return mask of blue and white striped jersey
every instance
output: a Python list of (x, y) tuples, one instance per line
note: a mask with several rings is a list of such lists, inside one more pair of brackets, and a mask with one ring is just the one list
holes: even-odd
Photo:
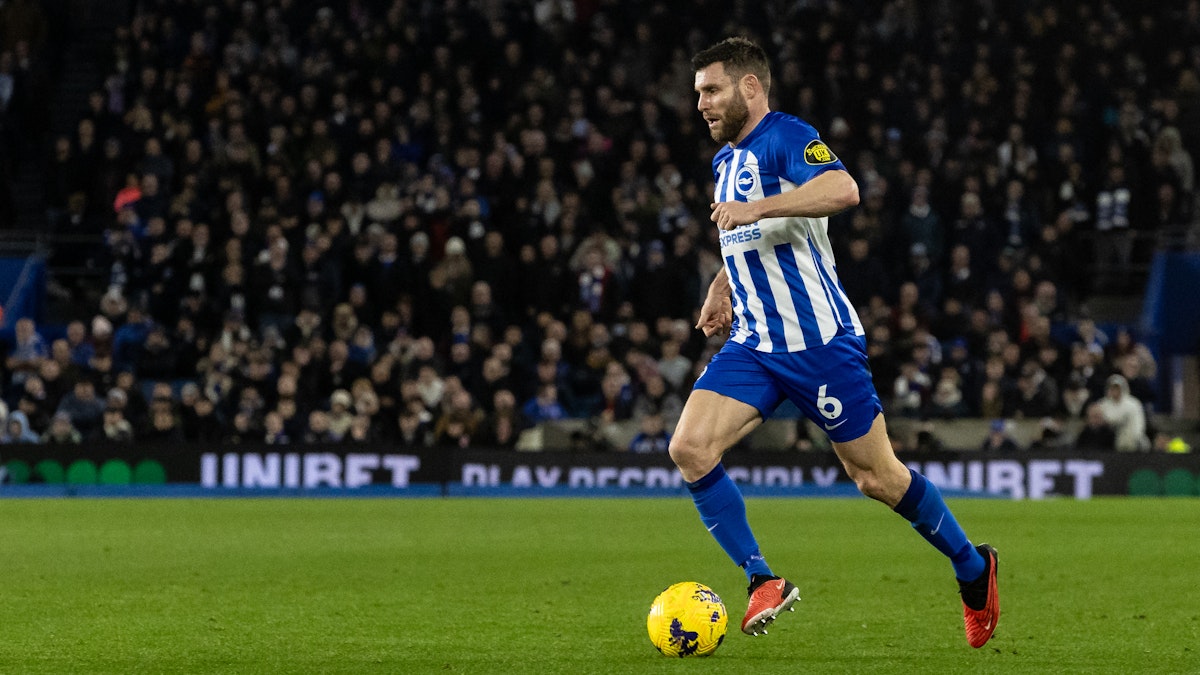
[[(835, 263), (827, 232), (828, 218), (787, 217), (765, 219), (720, 234), (721, 253), (732, 285), (733, 319), (730, 340), (764, 352), (792, 352), (823, 345), (839, 334), (863, 335), (865, 331), (836, 274)], [(724, 144), (713, 160), (716, 201), (755, 201), (791, 190), (827, 170), (846, 168), (819, 138), (814, 128), (799, 118), (781, 112), (770, 112), (736, 148)]]

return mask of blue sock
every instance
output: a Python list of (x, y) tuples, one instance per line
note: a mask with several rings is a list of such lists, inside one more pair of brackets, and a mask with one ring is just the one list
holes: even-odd
[(748, 523), (743, 496), (732, 479), (727, 476), (722, 464), (718, 464), (711, 472), (700, 479), (687, 485), (702, 521), (708, 530), (731, 559), (746, 572), (748, 580), (756, 574), (771, 575)]
[(986, 563), (982, 556), (977, 552), (945, 503), (939, 490), (922, 475), (910, 469), (912, 481), (908, 490), (893, 510), (911, 522), (913, 528), (936, 548), (950, 559), (958, 579), (964, 581), (973, 581), (983, 573)]

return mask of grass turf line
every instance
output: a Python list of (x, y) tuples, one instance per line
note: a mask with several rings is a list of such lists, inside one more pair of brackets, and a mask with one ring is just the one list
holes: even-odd
[[(1195, 592), (1200, 499), (1015, 502), (956, 500), (951, 503), (969, 535), (996, 544), (1001, 554), (1002, 621), (993, 641), (979, 651), (966, 646), (951, 567), (897, 516), (869, 500), (750, 499), (748, 510), (769, 563), (800, 586), (802, 601), (762, 638), (747, 638), (736, 630), (745, 607), (744, 578), (703, 530), (688, 499), (456, 499), (0, 500), (0, 562), (5, 586), (0, 605), (0, 673), (247, 673), (280, 672), (660, 673), (888, 672), (1200, 672), (1200, 615)], [(730, 615), (730, 634), (713, 658), (682, 662), (657, 655), (645, 635), (645, 614), (653, 597), (670, 582), (700, 580), (724, 596)]]

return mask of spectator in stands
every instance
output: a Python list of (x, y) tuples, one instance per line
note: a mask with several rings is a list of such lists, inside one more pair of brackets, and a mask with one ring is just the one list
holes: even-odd
[(933, 384), (929, 375), (921, 370), (920, 366), (915, 361), (909, 360), (902, 363), (900, 367), (900, 375), (895, 379), (892, 389), (892, 398), (894, 414), (903, 417), (919, 417), (925, 406), (927, 398), (930, 394)]
[(658, 412), (649, 412), (641, 417), (639, 424), (639, 431), (633, 438), (628, 447), (628, 452), (639, 453), (667, 453), (671, 435), (666, 431), (663, 416)]
[[(599, 392), (603, 369), (587, 362), (656, 350), (624, 344), (614, 327), (625, 306), (646, 323), (692, 315), (717, 258), (697, 250), (711, 190), (705, 171), (688, 172), (699, 131), (687, 77), (645, 84), (640, 52), (614, 70), (620, 41), (591, 40), (592, 29), (622, 16), (613, 2), (555, 28), (510, 4), (491, 8), (483, 26), (504, 25), (506, 38), (456, 22), (453, 11), (423, 17), (422, 30), (480, 44), (481, 53), (515, 51), (484, 68), (472, 67), (472, 51), (450, 47), (447, 65), (422, 42), (400, 39), (327, 67), (343, 50), (339, 35), (355, 33), (344, 12), (316, 18), (307, 3), (284, 3), (269, 22), (219, 2), (201, 15), (173, 14), (154, 3), (138, 5), (121, 40), (114, 40), (105, 86), (91, 95), (67, 143), (44, 143), (49, 153), (70, 155), (73, 177), (53, 161), (52, 206), (64, 210), (63, 195), (85, 194), (77, 211), (108, 229), (100, 264), (117, 290), (103, 300), (91, 332), (95, 355), (74, 357), (103, 390), (127, 367), (143, 380), (166, 373), (204, 383), (239, 439), (262, 422), (259, 409), (234, 422), (250, 342), (272, 345), (271, 329), (281, 330), (288, 349), (267, 354), (267, 378), (277, 378), (284, 361), (305, 353), (295, 396), (302, 421), (316, 403), (368, 373), (395, 344), (396, 379), (415, 379), (426, 364), (438, 379), (450, 377), (450, 308), (460, 304), (471, 310), (471, 362), (485, 359), (509, 322), (523, 332), (507, 366), (521, 401), (535, 396), (539, 369), (529, 355), (549, 334), (538, 313), (565, 318), (571, 306), (599, 319), (567, 346), (554, 381), (569, 415), (588, 415)], [(1114, 8), (1114, 21), (1096, 23), (1087, 2), (1062, 5), (1056, 36), (1076, 19), (1097, 36), (1129, 45), (1128, 95), (1116, 108), (1038, 42), (1045, 33), (1043, 13), (980, 9), (983, 20), (1012, 23), (1009, 32), (950, 32), (938, 37), (943, 54), (991, 54), (960, 59), (904, 48), (897, 59), (888, 21), (851, 26), (803, 7), (732, 10), (728, 19), (750, 31), (779, 33), (781, 45), (855, 43), (853, 52), (816, 48), (802, 60), (829, 78), (815, 90), (781, 76), (780, 95), (811, 101), (808, 116), (844, 136), (852, 172), (863, 177), (863, 205), (829, 229), (840, 258), (850, 298), (885, 315), (896, 300), (880, 267), (902, 280), (913, 242), (922, 244), (930, 261), (913, 305), (907, 290), (891, 324), (861, 309), (880, 392), (889, 392), (918, 325), (944, 341), (965, 337), (971, 362), (1006, 355), (1004, 379), (961, 377), (973, 412), (996, 418), (1015, 412), (1014, 382), (1034, 351), (1026, 347), (1023, 306), (1048, 277), (1063, 306), (1039, 314), (1057, 322), (1089, 293), (1076, 255), (1096, 241), (1100, 264), (1133, 269), (1132, 233), (1177, 218), (1195, 194), (1187, 120), (1168, 111), (1187, 91), (1151, 91), (1177, 71), (1152, 31), (1177, 20), (1174, 9), (1133, 2)], [(677, 348), (662, 346), (660, 371), (674, 389), (685, 386), (706, 361), (705, 343), (686, 322)], [(1036, 354), (1047, 379), (1064, 389), (1072, 370), (1089, 380), (1097, 397), (1118, 360), (1097, 358), (1085, 343), (1083, 357), (1061, 372)], [(9, 57), (10, 101), (25, 126), (43, 111), (22, 89), (38, 71)], [(125, 303), (163, 327), (170, 348), (146, 357)], [(662, 54), (712, 29), (703, 20), (680, 15), (678, 30), (663, 32)], [(189, 303), (230, 321), (191, 319), (192, 330), (177, 330), (178, 301), (169, 289), (188, 289)], [(914, 35), (955, 23), (948, 9), (937, 5), (912, 17)], [(334, 336), (334, 306), (344, 303), (371, 332)], [(228, 365), (218, 373), (186, 356), (190, 343), (202, 354), (221, 342)], [(235, 63), (225, 58), (236, 36), (250, 31), (260, 58)], [(368, 2), (354, 16), (387, 32), (391, 19)], [(886, 100), (858, 100), (876, 79), (896, 84)], [(173, 45), (168, 28), (189, 37), (148, 61), (140, 46)], [(1022, 349), (985, 347), (988, 331), (999, 331)], [(1062, 108), (1041, 125), (1037, 105), (1062, 99)], [(10, 142), (0, 139), (0, 173), (14, 160)], [(937, 300), (931, 273), (959, 306)], [(409, 344), (429, 345), (418, 360), (404, 355)], [(953, 125), (944, 111), (962, 108), (970, 113)], [(1010, 67), (998, 67), (995, 54), (1016, 54)], [(314, 66), (339, 75), (308, 81)], [(21, 392), (10, 379), (5, 393), (14, 405)], [(849, 89), (839, 73), (864, 73)], [(486, 409), (492, 397), (468, 380)], [(394, 386), (392, 409), (407, 409)], [(324, 27), (299, 35), (287, 26)], [(113, 322), (122, 333), (113, 350)], [(307, 327), (294, 331), (298, 311)]]
[[(1154, 410), (1155, 392), (1152, 379), (1147, 373), (1148, 368), (1144, 364), (1143, 352), (1139, 350), (1131, 350), (1123, 356), (1118, 357), (1112, 360), (1115, 370), (1126, 379), (1129, 394), (1141, 403), (1146, 412), (1147, 416)], [(1153, 365), (1148, 369), (1153, 371)]]
[(400, 449), (410, 449), (414, 450), (431, 447), (433, 443), (433, 436), (428, 425), (422, 421), (418, 413), (410, 409), (403, 409), (397, 418), (397, 432), (393, 441)]
[(502, 390), (512, 391), (515, 383), (511, 376), (511, 370), (503, 358), (494, 354), (482, 360), (480, 368), (480, 374), (471, 390), (476, 399), (482, 402), (492, 402), (496, 393)]
[(577, 284), (577, 306), (584, 309), (595, 317), (607, 320), (612, 318), (616, 308), (618, 295), (616, 274), (608, 262), (603, 249), (598, 243), (590, 243), (577, 262), (573, 260)]
[(933, 387), (928, 406), (928, 416), (937, 419), (955, 419), (968, 416), (969, 410), (961, 386), (961, 375), (952, 367), (942, 367), (939, 378)]
[[(474, 281), (473, 265), (467, 255), (467, 248), (462, 238), (455, 236), (446, 240), (442, 259), (431, 270), (431, 283), (446, 297), (449, 306), (467, 306), (470, 301), (470, 291)], [(434, 277), (438, 279), (437, 283), (433, 282)]]
[[(351, 423), (351, 430), (355, 421), (362, 417), (370, 421), (380, 418), (381, 405), (378, 396), (365, 379), (361, 379), (355, 384), (353, 411), (353, 417)], [(379, 426), (372, 422), (370, 430), (371, 434), (377, 436), (379, 432)]]
[(90, 434), (94, 428), (100, 424), (106, 404), (106, 400), (99, 398), (96, 394), (95, 384), (89, 378), (82, 378), (74, 384), (73, 390), (65, 395), (57, 408), (56, 414), (61, 413), (65, 414), (79, 431), (85, 435)]
[(912, 282), (916, 289), (922, 305), (926, 307), (925, 315), (934, 315), (932, 308), (939, 306), (943, 298), (943, 272), (941, 268), (936, 266), (929, 253), (925, 244), (919, 242), (913, 244), (910, 249), (906, 271), (904, 278)]
[(967, 244), (956, 244), (950, 250), (949, 258), (945, 276), (944, 294), (946, 298), (956, 300), (966, 306), (978, 306), (983, 294), (982, 283), (982, 275), (977, 272), (973, 259), (971, 249)]
[(66, 340), (72, 363), (81, 368), (87, 368), (95, 352), (95, 348), (89, 336), (87, 327), (83, 321), (78, 319), (68, 322), (66, 329)]
[(857, 309), (866, 307), (873, 298), (881, 298), (889, 295), (889, 280), (887, 272), (879, 255), (871, 249), (870, 240), (863, 236), (856, 236), (848, 242), (847, 254), (838, 256), (839, 279), (843, 282), (847, 295)]
[(255, 444), (264, 442), (263, 428), (259, 421), (251, 411), (243, 410), (236, 410), (232, 418), (232, 422), (226, 439), (229, 444)]
[(998, 166), (1001, 174), (1005, 177), (1026, 180), (1037, 165), (1038, 159), (1037, 152), (1033, 145), (1026, 140), (1024, 127), (1020, 124), (1015, 122), (1009, 125), (1005, 140), (997, 146)]
[(1032, 441), (1029, 450), (1037, 452), (1046, 452), (1059, 450), (1067, 445), (1062, 436), (1062, 425), (1055, 418), (1047, 416), (1041, 419), (1039, 423), (1039, 436)]
[(1101, 405), (1097, 402), (1087, 406), (1084, 421), (1084, 425), (1075, 438), (1073, 444), (1074, 449), (1081, 451), (1114, 451), (1116, 447), (1116, 434), (1108, 423)]
[(550, 235), (538, 239), (536, 247), (530, 243), (522, 247), (519, 258), (518, 274), (524, 297), (523, 305), (535, 315), (542, 312), (548, 312), (556, 316), (563, 315), (565, 308), (574, 296), (572, 292), (577, 287), (572, 282), (573, 277), (558, 239)]
[(901, 219), (901, 226), (906, 250), (918, 251), (934, 264), (940, 263), (943, 255), (944, 237), (941, 216), (932, 206), (929, 199), (929, 188), (924, 185), (919, 185), (912, 189), (911, 199), (906, 212)]
[[(149, 406), (148, 415), (145, 425), (137, 435), (139, 440), (150, 443), (169, 445), (183, 442), (183, 432), (179, 424), (175, 409), (176, 402), (171, 393), (171, 389), (169, 383), (160, 383), (155, 386)], [(253, 392), (252, 388), (244, 391)]]
[(1115, 373), (1106, 380), (1106, 394), (1097, 404), (1109, 426), (1113, 429), (1116, 438), (1114, 446), (1116, 450), (1125, 452), (1150, 450), (1150, 443), (1146, 431), (1146, 420), (1142, 403), (1130, 394), (1128, 383), (1124, 377)]
[(130, 303), (124, 313), (124, 322), (114, 331), (112, 352), (114, 365), (117, 369), (128, 368), (136, 369), (139, 357), (150, 333), (155, 326), (154, 320), (144, 309), (140, 303)]
[[(634, 399), (631, 387), (630, 377), (619, 364), (613, 363), (602, 378), (600, 396), (593, 408), (590, 416), (597, 419), (598, 423), (605, 424), (624, 421), (632, 418), (634, 410)], [(663, 391), (664, 397), (667, 392)]]
[(308, 416), (300, 409), (294, 397), (279, 398), (273, 410), (282, 417), (285, 435), (290, 439), (297, 441), (302, 440), (307, 427)]
[(1094, 254), (1097, 265), (1097, 290), (1123, 290), (1127, 286), (1133, 260), (1133, 237), (1131, 231), (1130, 213), (1133, 193), (1127, 181), (1125, 167), (1120, 163), (1114, 163), (1109, 166), (1101, 188), (1097, 193), (1095, 207), (1095, 227), (1098, 233)]
[[(45, 381), (38, 374), (34, 374), (25, 379), (23, 385), (18, 393), (19, 397), (29, 399), (36, 402), (40, 408), (52, 412), (57, 409), (56, 401), (52, 398), (47, 389)], [(31, 418), (31, 422), (40, 422), (43, 420)], [(57, 400), (61, 401), (61, 394)], [(34, 424), (40, 428), (41, 424)]]
[(1067, 383), (1061, 395), (1061, 409), (1065, 411), (1068, 417), (1074, 419), (1081, 419), (1085, 417), (1088, 405), (1092, 398), (1092, 395), (1088, 388), (1086, 379), (1080, 375), (1072, 373), (1068, 378)]
[(20, 410), (10, 411), (6, 419), (4, 436), (0, 437), (0, 441), (8, 444), (31, 443), (35, 444), (41, 442), (38, 436), (31, 428), (25, 413)]
[(1014, 416), (1024, 419), (1037, 419), (1050, 416), (1056, 412), (1059, 401), (1059, 394), (1057, 386), (1040, 365), (1034, 361), (1027, 361), (1022, 365), (1016, 384), (1016, 395)]
[(100, 426), (94, 429), (89, 440), (93, 442), (110, 443), (129, 443), (135, 440), (133, 427), (124, 415), (123, 407), (109, 405), (105, 409)]
[[(46, 407), (43, 400), (28, 391), (20, 395), (15, 408), (25, 416), (27, 426), (35, 433), (41, 433), (48, 427), (51, 416), (55, 411)], [(35, 378), (31, 378), (25, 382), (27, 386), (40, 381)]]
[(465, 448), (472, 445), (472, 436), (475, 427), (473, 415), (468, 411), (459, 410), (448, 413), (439, 418), (434, 430), (434, 445), (438, 447), (453, 448)]
[(689, 384), (688, 377), (693, 362), (681, 353), (682, 341), (676, 337), (672, 336), (660, 343), (660, 355), (657, 361), (658, 372), (673, 391), (682, 391)]
[(683, 289), (682, 271), (679, 267), (679, 262), (667, 259), (663, 242), (658, 239), (653, 239), (645, 246), (644, 253), (636, 266), (632, 283), (634, 288), (645, 289), (649, 292), (635, 294), (633, 301), (636, 315), (647, 322), (665, 316), (677, 316), (682, 306), (678, 301)]
[(259, 290), (252, 294), (251, 315), (257, 318), (259, 330), (271, 329), (281, 335), (293, 322), (300, 307), (298, 291), (300, 286), (301, 273), (289, 252), (290, 245), (287, 239), (281, 237), (271, 242), (263, 255), (256, 260), (249, 273), (251, 287)]
[(566, 412), (558, 399), (557, 386), (552, 382), (543, 382), (538, 386), (537, 395), (526, 402), (522, 408), (522, 415), (532, 424), (538, 424), (542, 422), (562, 419), (567, 417)]
[(42, 361), (49, 357), (49, 346), (38, 330), (35, 322), (29, 318), (18, 318), (15, 324), (14, 341), (8, 350), (4, 365), (13, 386), (19, 386), (23, 384), (26, 378), (35, 375)]
[(634, 398), (631, 416), (636, 419), (640, 419), (646, 415), (656, 413), (667, 419), (677, 419), (683, 408), (683, 401), (677, 392), (671, 389), (662, 375), (651, 366), (640, 380), (637, 393)]
[(137, 430), (145, 421), (149, 407), (146, 399), (137, 383), (134, 373), (130, 370), (123, 370), (115, 374), (115, 380), (106, 394), (106, 405), (119, 405), (125, 412), (125, 416)]
[(146, 379), (174, 379), (178, 373), (177, 368), (179, 350), (172, 342), (166, 330), (162, 325), (155, 324), (146, 335), (145, 339), (138, 350), (135, 359), (135, 369), (139, 376)]
[(478, 365), (469, 340), (456, 340), (451, 346), (449, 352), (450, 357), (446, 366), (446, 375), (458, 378), (460, 382), (466, 383), (468, 387), (475, 388), (477, 378), (476, 374)]
[[(67, 386), (84, 375), (83, 368), (73, 360), (69, 343), (66, 338), (58, 338), (51, 343), (50, 358), (43, 362), (43, 367), (38, 374), (47, 382), (48, 390)], [(50, 375), (45, 366), (52, 363), (54, 374)], [(66, 392), (59, 388), (56, 394), (60, 396)], [(50, 385), (51, 378), (58, 381), (57, 385)]]
[(945, 449), (944, 443), (934, 434), (930, 423), (924, 423), (916, 430), (913, 448), (916, 452), (931, 453), (943, 452)]
[(342, 440), (343, 443), (357, 444), (372, 444), (382, 442), (382, 437), (371, 417), (363, 414), (358, 414), (354, 416), (348, 433)]
[(44, 444), (81, 444), (83, 437), (79, 430), (75, 428), (69, 415), (60, 411), (53, 416), (49, 428), (41, 435), (40, 442)]
[(263, 442), (269, 445), (285, 445), (290, 444), (292, 440), (286, 431), (284, 418), (280, 412), (274, 410), (269, 412), (264, 416), (263, 423), (264, 431)]
[(184, 433), (180, 428), (178, 419), (169, 405), (151, 405), (150, 410), (150, 419), (138, 439), (147, 443), (161, 443), (167, 446), (184, 441)]
[(479, 445), (486, 447), (511, 449), (515, 447), (521, 431), (525, 428), (525, 424), (516, 405), (516, 398), (512, 392), (506, 389), (499, 389), (493, 395), (492, 409), (481, 422), (476, 439)]
[(989, 453), (1010, 453), (1018, 451), (1020, 447), (1010, 434), (1008, 421), (1004, 419), (996, 419), (990, 423), (987, 436), (982, 445), (982, 451)]
[(317, 409), (309, 412), (306, 426), (300, 440), (307, 444), (326, 444), (340, 442), (343, 437), (333, 433), (330, 427), (330, 415), (324, 410)]
[(347, 435), (353, 422), (353, 398), (349, 391), (342, 388), (334, 391), (329, 400), (329, 411), (325, 415), (325, 429), (320, 430), (319, 434), (327, 433), (330, 440), (338, 441)]
[(499, 335), (507, 323), (508, 316), (505, 310), (495, 299), (492, 285), (484, 280), (476, 280), (471, 288), (469, 312), (472, 323), (478, 326), (487, 326), (493, 334)]
[(1147, 188), (1148, 197), (1152, 202), (1152, 213), (1147, 228), (1156, 231), (1160, 237), (1169, 238), (1177, 245), (1182, 244), (1187, 232), (1187, 226), (1193, 204), (1192, 194), (1193, 168), (1190, 156), (1183, 148), (1179, 130), (1171, 125), (1160, 130), (1155, 139), (1151, 154)]
[(478, 427), (484, 416), (483, 412), (476, 406), (470, 393), (454, 378), (448, 379), (447, 394), (434, 421), (435, 442), (442, 445), (448, 442), (459, 443), (465, 437), (469, 439), (477, 434)]

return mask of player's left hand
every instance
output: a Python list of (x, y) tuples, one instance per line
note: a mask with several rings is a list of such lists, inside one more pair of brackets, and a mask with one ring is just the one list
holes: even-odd
[(710, 218), (721, 230), (731, 230), (743, 225), (754, 223), (759, 219), (753, 204), (747, 202), (731, 201), (717, 202), (709, 204), (712, 211)]

